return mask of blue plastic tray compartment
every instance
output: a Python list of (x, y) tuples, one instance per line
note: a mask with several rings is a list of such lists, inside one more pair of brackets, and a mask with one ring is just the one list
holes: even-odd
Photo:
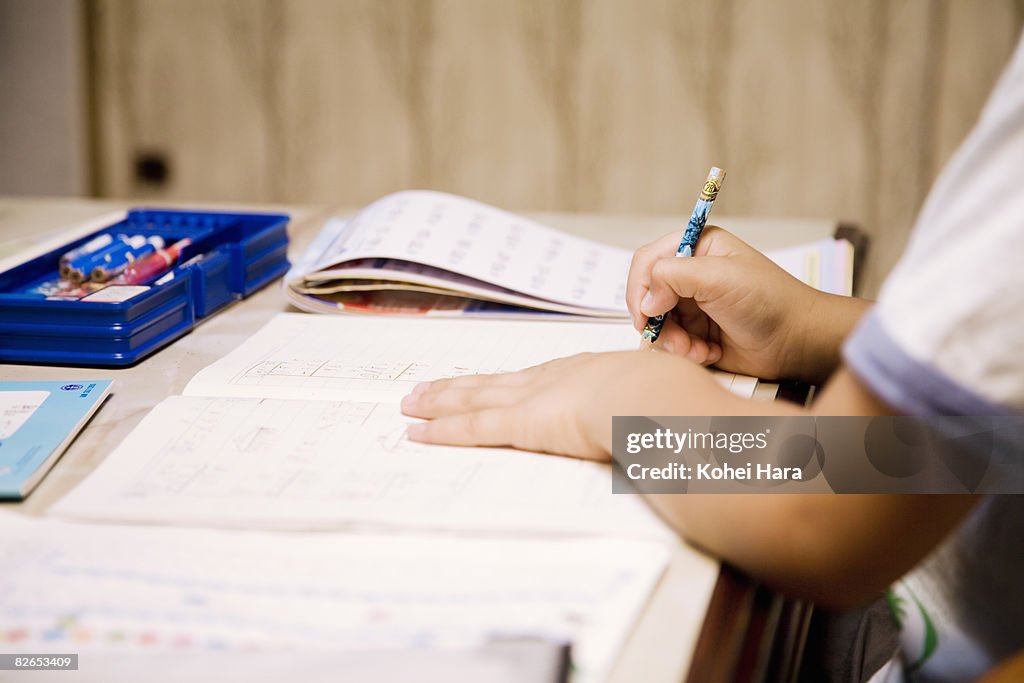
[(44, 313), (24, 299), (1, 307), (3, 314), (0, 320), (0, 358), (15, 361), (66, 364), (69, 354), (74, 354), (76, 364), (101, 365), (128, 364), (176, 339), (191, 329), (196, 319), (189, 278), (181, 277), (129, 301), (111, 304), (98, 302), (56, 301), (44, 302), (53, 305), (50, 311)]
[(205, 317), (221, 308), (240, 296), (234, 293), (240, 291), (232, 271), (233, 259), (228, 249), (221, 249), (206, 255), (201, 262), (192, 266), (191, 277), (194, 289), (193, 299), (196, 303), (196, 313), (198, 317)]
[[(149, 210), (132, 210), (125, 219), (0, 275), (0, 361), (52, 364), (99, 365), (130, 365), (190, 331), (198, 320), (251, 293), (287, 271), (287, 216), (271, 214), (239, 214)], [(27, 293), (40, 284), (54, 277), (61, 254), (105, 232), (162, 236), (169, 245), (187, 236), (194, 242), (184, 251), (172, 279), (126, 301), (118, 303), (48, 300)], [(180, 265), (198, 255), (203, 257), (186, 267)]]

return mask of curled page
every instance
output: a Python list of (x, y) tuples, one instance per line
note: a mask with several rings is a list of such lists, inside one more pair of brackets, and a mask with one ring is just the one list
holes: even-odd
[[(413, 282), (461, 292), (467, 298), (501, 303), (521, 308), (568, 314), (626, 318), (625, 286), (631, 254), (627, 251), (561, 232), (525, 218), (473, 200), (433, 191), (406, 191), (386, 196), (372, 203), (346, 221), (332, 218), (286, 279), (287, 295), (300, 307), (316, 306), (301, 289), (315, 283), (365, 276), (366, 259), (376, 259), (371, 267), (385, 272), (388, 279)], [(336, 306), (361, 309), (351, 301), (365, 301), (367, 296), (346, 298), (337, 294), (329, 299)], [(513, 313), (517, 311), (484, 307), (479, 313)], [(350, 273), (350, 269), (361, 269), (359, 274)]]

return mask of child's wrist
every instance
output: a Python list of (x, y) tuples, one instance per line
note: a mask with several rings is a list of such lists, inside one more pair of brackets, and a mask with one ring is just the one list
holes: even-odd
[(872, 303), (861, 299), (824, 293), (810, 288), (809, 295), (800, 310), (805, 312), (799, 316), (805, 322), (799, 330), (793, 345), (796, 351), (791, 360), (792, 365), (788, 376), (816, 384), (827, 379), (840, 363), (842, 343), (853, 330)]

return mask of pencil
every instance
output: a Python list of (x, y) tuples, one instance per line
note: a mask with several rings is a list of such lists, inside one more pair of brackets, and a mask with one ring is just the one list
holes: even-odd
[[(725, 177), (725, 171), (717, 167), (712, 167), (703, 186), (677, 250), (675, 257), (688, 257), (692, 256), (698, 241)], [(656, 342), (661, 332), (666, 314), (649, 317), (642, 334), (642, 347), (649, 348)]]

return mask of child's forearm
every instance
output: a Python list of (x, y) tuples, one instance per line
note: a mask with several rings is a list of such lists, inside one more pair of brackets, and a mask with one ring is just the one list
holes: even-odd
[(842, 343), (853, 330), (861, 318), (873, 305), (872, 301), (857, 298), (818, 293), (812, 300), (807, 310), (801, 314), (806, 321), (800, 343), (794, 352), (789, 376), (813, 384), (823, 384), (840, 365)]
[[(968, 512), (978, 499), (972, 496), (794, 495), (665, 494), (645, 496), (653, 508), (686, 539), (785, 593), (831, 606), (849, 606), (871, 598), (923, 558)], [(889, 409), (866, 391), (849, 371), (840, 370), (823, 392), (812, 412), (824, 415), (868, 415), (889, 413)], [(790, 405), (749, 403), (749, 414), (799, 414), (807, 412)]]
[(924, 557), (959, 522), (977, 500), (971, 496), (724, 494), (659, 494), (645, 497), (657, 512), (691, 542), (784, 594), (832, 607), (850, 607), (872, 599)]

